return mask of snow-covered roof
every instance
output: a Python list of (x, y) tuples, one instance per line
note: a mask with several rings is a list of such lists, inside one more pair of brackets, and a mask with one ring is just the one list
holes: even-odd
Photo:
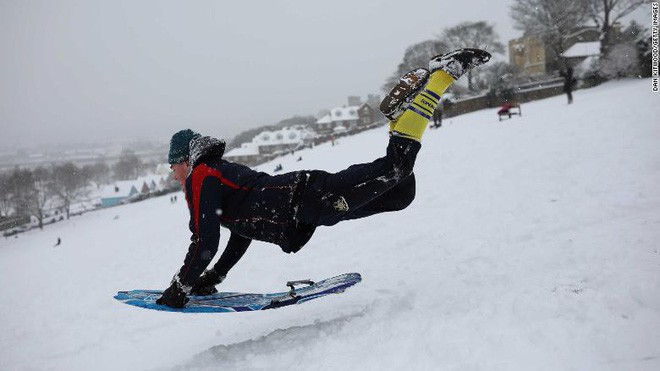
[(301, 138), (304, 140), (310, 140), (315, 138), (316, 137), (316, 133), (314, 131), (304, 128), (306, 129), (300, 129), (301, 131)]
[(328, 114), (324, 116), (316, 121), (317, 124), (328, 124), (332, 122), (332, 119), (330, 114)]
[(303, 131), (299, 129), (295, 128), (291, 128), (287, 127), (280, 130), (274, 131), (265, 131), (261, 133), (254, 137), (252, 143), (259, 145), (267, 145), (290, 144), (297, 144), (302, 142), (303, 135)]
[(253, 143), (243, 143), (241, 147), (233, 149), (224, 155), (226, 157), (252, 156), (259, 155), (259, 149), (257, 144)]
[(350, 106), (346, 107), (338, 107), (331, 109), (329, 114), (324, 116), (318, 120), (317, 120), (316, 124), (327, 124), (333, 122), (339, 121), (343, 121), (358, 120), (359, 118), (358, 111), (361, 106)]
[(272, 131), (264, 131), (254, 137), (252, 142), (242, 144), (240, 148), (236, 148), (226, 153), (224, 156), (229, 158), (243, 156), (256, 156), (260, 155), (259, 147), (263, 146), (286, 145), (302, 145), (305, 141), (315, 137), (315, 133), (301, 126), (297, 127), (286, 127), (280, 130)]
[(600, 54), (600, 47), (601, 45), (599, 41), (593, 42), (579, 42), (570, 47), (569, 49), (562, 53), (562, 56), (567, 58), (578, 57), (584, 57), (598, 55)]
[(134, 188), (138, 193), (143, 183), (136, 180), (130, 181), (119, 181), (112, 184), (104, 187), (101, 193), (101, 198), (107, 198), (126, 197), (130, 196)]

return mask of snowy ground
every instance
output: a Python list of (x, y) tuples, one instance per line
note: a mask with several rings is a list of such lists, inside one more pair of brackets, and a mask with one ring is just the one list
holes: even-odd
[[(272, 245), (255, 242), (221, 288), (230, 291), (280, 291), (286, 279), (319, 279), (354, 270), (363, 274), (364, 281), (344, 294), (278, 310), (253, 313), (185, 315), (136, 309), (113, 300), (114, 293), (123, 289), (166, 287), (188, 249), (187, 211), (184, 203), (170, 204), (168, 196), (92, 213), (0, 242), (0, 370), (242, 369), (311, 370), (660, 370), (660, 135), (658, 95), (650, 93), (650, 82), (627, 80), (575, 93), (575, 104), (567, 106), (562, 96), (522, 105), (523, 115), (499, 124), (494, 108), (446, 120), (444, 128), (427, 131), (416, 167), (419, 196), (407, 210), (319, 229), (312, 241), (298, 254), (288, 256)], [(338, 146), (322, 145), (261, 167), (269, 172), (280, 162), (286, 171), (304, 168), (338, 170), (354, 162), (369, 161), (385, 152), (386, 127), (342, 140)], [(54, 249), (56, 238), (62, 237), (62, 245)]]

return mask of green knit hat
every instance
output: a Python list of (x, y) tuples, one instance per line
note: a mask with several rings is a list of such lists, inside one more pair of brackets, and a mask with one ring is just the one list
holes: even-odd
[(176, 164), (181, 163), (189, 159), (190, 155), (190, 149), (189, 144), (191, 140), (201, 135), (189, 129), (185, 129), (179, 131), (172, 136), (170, 143), (168, 158), (168, 164)]

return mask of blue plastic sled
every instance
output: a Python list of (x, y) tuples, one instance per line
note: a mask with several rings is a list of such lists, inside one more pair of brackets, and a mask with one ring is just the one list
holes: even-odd
[[(361, 281), (361, 275), (357, 273), (347, 273), (338, 276), (315, 282), (309, 280), (291, 281), (286, 284), (291, 289), (287, 292), (264, 294), (222, 292), (205, 296), (189, 296), (190, 300), (183, 309), (178, 309), (163, 305), (156, 304), (156, 300), (161, 296), (162, 291), (156, 290), (143, 290), (121, 291), (113, 298), (133, 306), (156, 310), (173, 312), (196, 313), (239, 312), (271, 309), (301, 303), (331, 294), (336, 294), (344, 292), (346, 288), (350, 287)], [(301, 285), (308, 285), (304, 287), (296, 287)]]

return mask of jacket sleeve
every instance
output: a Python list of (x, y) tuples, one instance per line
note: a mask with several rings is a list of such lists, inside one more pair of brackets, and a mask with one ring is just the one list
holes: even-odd
[(189, 176), (186, 185), (186, 192), (190, 214), (189, 226), (192, 233), (190, 245), (182, 267), (174, 278), (188, 291), (194, 284), (213, 258), (217, 252), (220, 236), (220, 225), (222, 186), (218, 178), (207, 177), (198, 184), (192, 181), (193, 176)]
[(252, 241), (251, 239), (244, 237), (232, 232), (226, 247), (220, 258), (214, 266), (214, 270), (221, 276), (226, 276), (229, 271), (241, 258), (244, 254)]

